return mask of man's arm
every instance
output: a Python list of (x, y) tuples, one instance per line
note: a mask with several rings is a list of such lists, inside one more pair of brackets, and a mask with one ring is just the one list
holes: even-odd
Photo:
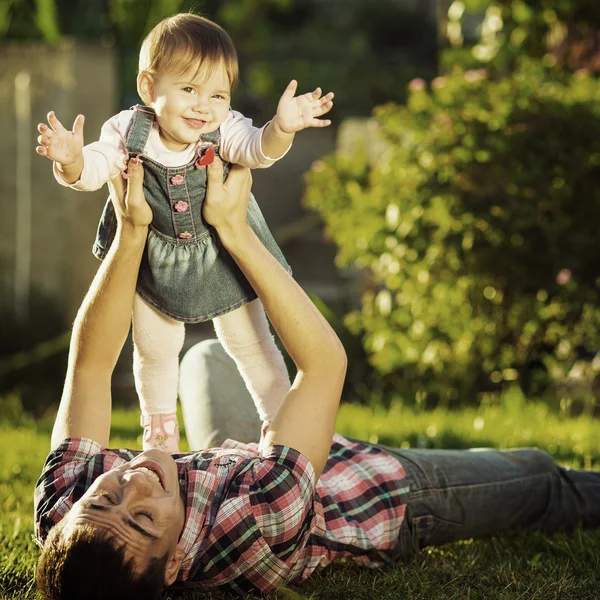
[(99, 269), (79, 310), (74, 323), (70, 346), (67, 372), (62, 396), (51, 439), (52, 449), (67, 437), (87, 437), (106, 447), (109, 442), (111, 410), (111, 376), (129, 330), (136, 281), (152, 213), (143, 196), (143, 167), (130, 162), (129, 171), (132, 175), (128, 182), (128, 189), (125, 195), (121, 177), (110, 187), (118, 223), (116, 236), (109, 252)]
[(249, 171), (233, 166), (225, 186), (222, 182), (222, 164), (216, 160), (209, 168), (209, 184), (204, 209), (205, 218), (216, 228), (221, 240), (260, 297), (268, 316), (298, 369), (298, 374), (291, 389), (278, 410), (265, 437), (265, 444), (279, 444), (292, 447), (304, 454), (314, 467), (317, 480), (328, 458), (346, 369), (346, 354), (336, 334), (302, 289), (260, 241), (247, 222), (247, 206), (251, 182)]

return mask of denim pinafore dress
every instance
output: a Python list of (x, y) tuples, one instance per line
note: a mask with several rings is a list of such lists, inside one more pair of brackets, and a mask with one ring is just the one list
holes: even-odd
[[(143, 255), (136, 287), (139, 294), (147, 303), (169, 317), (182, 322), (195, 323), (209, 320), (238, 308), (257, 298), (256, 293), (226, 249), (222, 245), (216, 232), (204, 219), (202, 212), (207, 183), (207, 169), (196, 161), (179, 167), (167, 167), (144, 156), (144, 190), (146, 199), (153, 211), (153, 217)], [(150, 108), (139, 105), (134, 108), (134, 114), (125, 139), (130, 158), (143, 153), (155, 119), (154, 111)], [(291, 274), (291, 269), (268, 228), (255, 199), (251, 193), (248, 208), (248, 222), (266, 248)], [(104, 208), (93, 249), (94, 255), (100, 259), (105, 258), (116, 231), (116, 218), (110, 198)], [(203, 155), (210, 146), (218, 156), (220, 134), (219, 130), (201, 136), (199, 155)], [(224, 180), (228, 175), (230, 164), (224, 162)]]

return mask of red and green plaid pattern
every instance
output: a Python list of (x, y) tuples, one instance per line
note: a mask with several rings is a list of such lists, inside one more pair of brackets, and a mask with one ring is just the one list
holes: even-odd
[[(381, 447), (354, 441), (335, 435), (327, 467), (314, 490), (314, 470), (305, 457), (292, 448), (276, 445), (260, 456), (256, 444), (241, 444), (228, 439), (221, 448), (175, 456), (182, 490), (186, 499), (186, 519), (180, 542), (186, 554), (176, 583), (199, 586), (205, 589), (244, 593), (254, 589), (267, 593), (291, 581), (297, 583), (334, 560), (344, 558), (372, 566), (390, 561), (394, 555), (405, 510), (404, 497), (408, 490), (402, 465)], [(42, 543), (51, 527), (57, 523), (99, 475), (132, 459), (139, 451), (102, 449), (98, 444), (88, 439), (74, 438), (66, 440), (49, 455), (35, 490), (35, 525), (37, 538)]]

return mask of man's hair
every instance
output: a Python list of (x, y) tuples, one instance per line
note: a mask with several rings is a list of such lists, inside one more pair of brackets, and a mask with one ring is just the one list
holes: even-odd
[(108, 532), (84, 525), (76, 528), (70, 536), (66, 537), (63, 532), (64, 527), (59, 524), (50, 531), (38, 561), (36, 576), (36, 583), (43, 600), (158, 600), (163, 589), (165, 569), (168, 558), (168, 552), (163, 557), (151, 559), (144, 572), (139, 575), (135, 574), (133, 559), (125, 560), (125, 547), (118, 544)]
[(214, 22), (193, 13), (182, 13), (165, 19), (157, 24), (146, 37), (142, 44), (139, 57), (139, 71), (145, 71), (154, 75), (168, 72), (178, 76), (194, 67), (197, 73), (200, 69), (207, 68), (209, 73), (222, 61), (226, 70), (232, 90), (237, 86), (239, 75), (239, 69), (237, 55), (233, 42), (225, 30)]

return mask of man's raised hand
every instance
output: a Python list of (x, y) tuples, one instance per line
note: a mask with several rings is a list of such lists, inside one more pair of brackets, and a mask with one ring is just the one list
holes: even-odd
[(286, 133), (293, 133), (309, 127), (325, 127), (330, 125), (332, 121), (317, 118), (331, 111), (333, 104), (333, 91), (322, 97), (322, 88), (317, 88), (312, 92), (296, 96), (297, 80), (292, 80), (281, 97), (279, 102), (274, 120), (280, 129)]
[(57, 118), (54, 112), (49, 112), (47, 117), (48, 121), (48, 125), (41, 123), (38, 126), (38, 130), (41, 135), (38, 138), (38, 145), (35, 150), (40, 155), (45, 156), (65, 167), (72, 165), (81, 160), (82, 156), (82, 149), (84, 144), (83, 131), (85, 117), (81, 114), (77, 116), (74, 122), (72, 132), (66, 129)]
[(252, 178), (250, 170), (239, 165), (232, 165), (226, 183), (223, 182), (223, 163), (216, 156), (214, 161), (208, 165), (208, 175), (206, 196), (203, 206), (203, 215), (207, 222), (216, 229), (220, 237), (228, 232), (240, 231), (247, 223), (247, 214)]
[(137, 158), (131, 158), (128, 163), (128, 170), (129, 176), (125, 182), (122, 175), (118, 175), (114, 180), (108, 182), (109, 191), (115, 211), (117, 222), (121, 224), (128, 224), (136, 228), (142, 228), (146, 229), (151, 222), (153, 217), (152, 210), (145, 199), (143, 187), (144, 173), (143, 165), (141, 160)]

